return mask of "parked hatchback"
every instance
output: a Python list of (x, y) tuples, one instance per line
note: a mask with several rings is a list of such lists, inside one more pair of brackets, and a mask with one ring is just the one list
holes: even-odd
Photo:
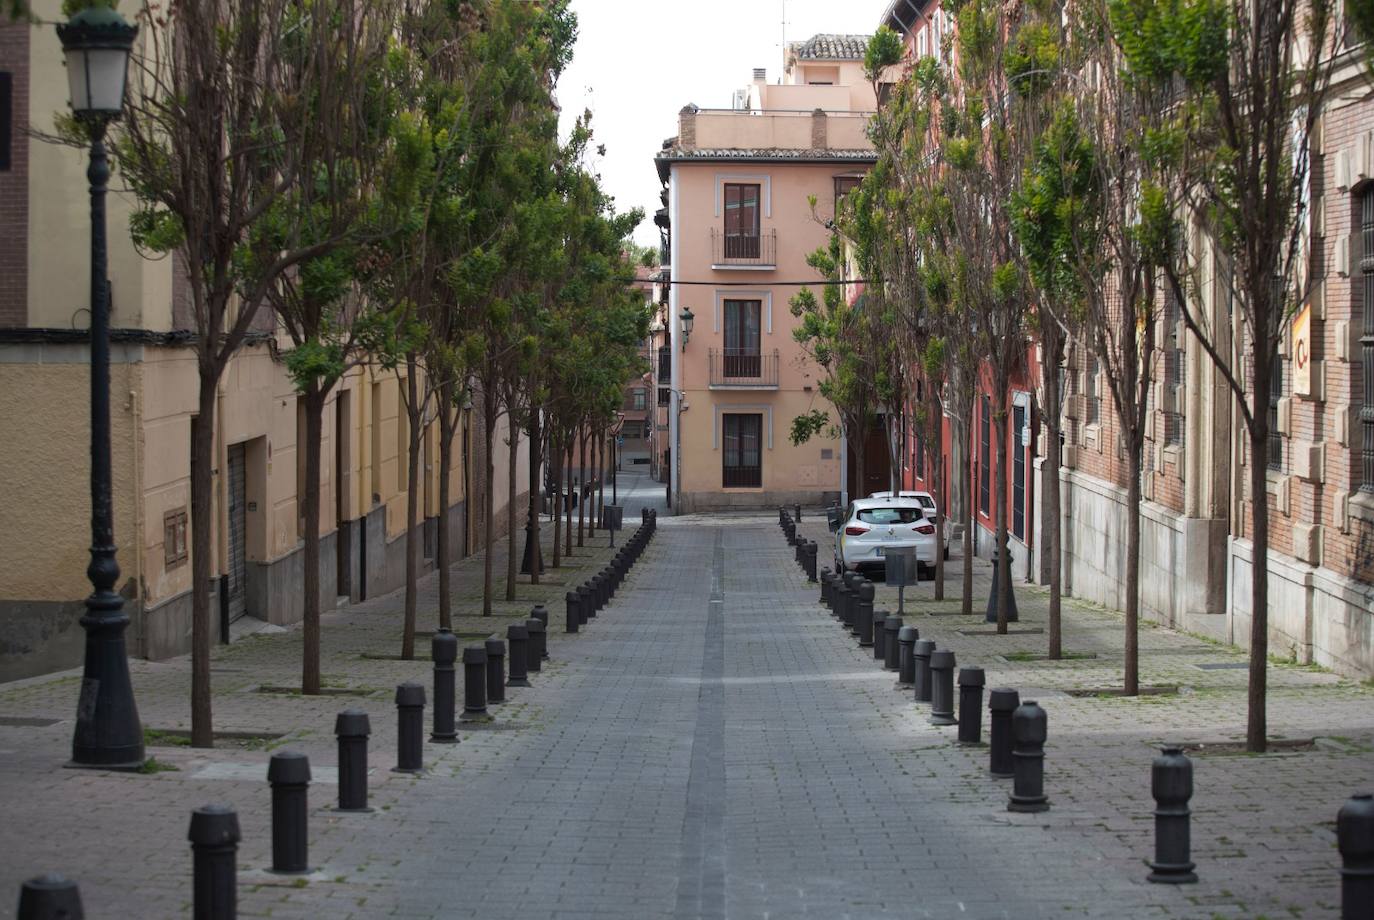
[(894, 497), (856, 499), (850, 506), (847, 514), (836, 526), (834, 556), (837, 571), (884, 568), (886, 552), (893, 547), (915, 547), (918, 565), (922, 568), (935, 565), (937, 547), (934, 523), (926, 517), (922, 504), (916, 498)]
[[(883, 491), (870, 494), (869, 499), (881, 499), (897, 497), (914, 499), (919, 502), (926, 517), (929, 521), (934, 522), (937, 518), (936, 502), (931, 493), (924, 491), (905, 491), (897, 492)], [(947, 516), (944, 522), (944, 558), (949, 559), (949, 546), (953, 542), (952, 523)]]

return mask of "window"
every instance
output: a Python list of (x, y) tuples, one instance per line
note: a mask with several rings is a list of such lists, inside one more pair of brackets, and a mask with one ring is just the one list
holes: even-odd
[(1099, 388), (1099, 376), (1100, 368), (1096, 354), (1090, 352), (1087, 369), (1085, 373), (1083, 390), (1086, 403), (1086, 425), (1100, 425), (1100, 414), (1101, 402)]
[(1283, 360), (1277, 357), (1271, 367), (1271, 375), (1267, 413), (1269, 429), (1268, 436), (1268, 470), (1283, 471), (1283, 437), (1279, 429), (1279, 405), (1284, 393), (1284, 373)]
[(761, 456), (762, 414), (727, 414), (722, 416), (724, 449), (723, 454), (723, 488), (761, 488)]
[(164, 517), (164, 565), (169, 569), (185, 563), (188, 559), (187, 528), (188, 513), (183, 507), (166, 513)]
[(988, 515), (990, 511), (990, 399), (984, 394), (981, 398), (979, 487), (979, 506), (982, 514)]
[(624, 440), (635, 440), (644, 437), (644, 432), (641, 423), (637, 420), (628, 420), (623, 423), (620, 434)]
[(725, 300), (724, 305), (725, 332), (724, 375), (728, 378), (755, 378), (761, 376), (760, 337), (761, 300)]
[(917, 523), (924, 519), (924, 515), (921, 509), (915, 508), (874, 508), (861, 510), (857, 513), (857, 519), (861, 522), (880, 525), (907, 524)]
[(13, 80), (11, 72), (0, 72), (0, 171), (7, 171), (11, 169), (11, 150), (13, 142)]
[(1186, 370), (1181, 308), (1171, 286), (1166, 293), (1165, 316), (1166, 327), (1165, 344), (1164, 410), (1165, 420), (1165, 445), (1182, 445), (1184, 441), (1184, 420)]
[(841, 200), (851, 191), (859, 186), (862, 181), (862, 176), (838, 176), (833, 179), (834, 185), (834, 209), (836, 214), (839, 214)]
[(725, 258), (758, 258), (760, 254), (760, 185), (728, 183), (724, 187), (725, 211)]
[(1363, 325), (1361, 339), (1363, 394), (1359, 417), (1362, 431), (1362, 471), (1359, 482), (1360, 491), (1374, 492), (1374, 185), (1368, 185), (1362, 195), (1361, 234), (1361, 260)]
[(637, 388), (632, 391), (632, 406), (635, 411), (644, 411), (647, 407), (647, 394), (644, 388)]
[(658, 387), (657, 406), (665, 407), (670, 405), (670, 401), (671, 387)]
[(1015, 537), (1024, 541), (1025, 537), (1026, 471), (1026, 449), (1022, 442), (1022, 430), (1026, 425), (1026, 407), (1018, 404), (1013, 407), (1013, 422), (1011, 436), (1011, 448), (1013, 456), (1013, 503), (1012, 532)]

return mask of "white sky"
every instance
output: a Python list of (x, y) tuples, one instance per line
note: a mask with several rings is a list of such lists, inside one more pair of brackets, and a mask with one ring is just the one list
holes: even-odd
[(558, 92), (563, 136), (583, 109), (592, 109), (593, 145), (605, 144), (604, 158), (592, 151), (591, 164), (621, 211), (638, 206), (647, 214), (634, 236), (638, 243), (657, 246), (658, 236), (652, 220), (661, 187), (652, 160), (664, 139), (677, 134), (677, 112), (690, 101), (704, 108), (729, 108), (734, 90), (749, 85), (754, 67), (766, 67), (770, 83), (781, 77), (784, 7), (787, 41), (803, 40), (819, 32), (872, 34), (890, 0), (572, 0), (580, 29), (573, 62), (560, 78)]

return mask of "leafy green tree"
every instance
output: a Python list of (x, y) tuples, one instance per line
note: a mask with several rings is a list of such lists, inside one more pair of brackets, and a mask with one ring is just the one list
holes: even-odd
[(365, 123), (366, 105), (357, 105), (385, 47), (392, 18), (387, 0), (314, 0), (306, 5), (282, 0), (226, 0), (218, 3), (184, 3), (162, 11), (144, 3), (139, 17), (160, 24), (146, 31), (133, 56), (125, 115), (116, 137), (117, 164), (138, 201), (130, 226), (137, 244), (152, 252), (178, 252), (185, 260), (196, 335), (193, 340), (199, 388), (197, 417), (192, 429), (192, 744), (204, 748), (213, 744), (210, 670), (210, 579), (216, 392), (222, 373), (252, 327), (260, 306), (290, 272), (345, 245), (364, 201), (343, 167), (374, 129)]

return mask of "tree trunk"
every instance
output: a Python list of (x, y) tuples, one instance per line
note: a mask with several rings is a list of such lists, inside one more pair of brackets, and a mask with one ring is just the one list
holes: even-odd
[(579, 430), (577, 437), (579, 448), (579, 471), (578, 508), (577, 547), (584, 547), (584, 527), (586, 515), (586, 507), (588, 499), (587, 482), (587, 439), (585, 430)]
[(591, 490), (589, 498), (588, 525), (587, 539), (594, 538), (597, 529), (599, 516), (598, 507), (598, 496), (601, 477), (601, 465), (599, 459), (599, 451), (601, 444), (599, 435), (589, 431), (588, 438), (590, 445), (591, 462), (596, 472), (591, 481)]
[(1007, 475), (1009, 456), (1009, 440), (1007, 430), (1007, 389), (1005, 384), (998, 381), (996, 394), (997, 408), (993, 418), (997, 445), (995, 473), (996, 479), (996, 507), (995, 511), (997, 556), (998, 604), (996, 629), (999, 634), (1006, 634), (1012, 591), (1010, 575), (1007, 517)]
[(450, 500), (450, 484), (452, 460), (452, 441), (456, 427), (452, 413), (454, 390), (452, 383), (446, 383), (440, 387), (438, 395), (438, 411), (440, 432), (439, 483), (438, 491), (439, 501), (436, 542), (436, 562), (438, 567), (439, 597), (439, 624), (442, 629), (452, 629), (452, 611), (449, 530)]
[(598, 450), (599, 454), (598, 467), (598, 490), (597, 513), (596, 518), (601, 529), (605, 529), (605, 486), (609, 473), (607, 465), (607, 448), (608, 436), (604, 430), (598, 438)]
[(402, 656), (404, 660), (414, 659), (417, 603), (419, 543), (416, 537), (416, 520), (418, 504), (421, 431), (418, 401), (417, 363), (415, 354), (407, 354), (407, 378), (406, 383), (408, 396), (406, 410), (409, 424), (408, 443), (406, 522), (405, 593)]
[(1260, 399), (1268, 396), (1270, 384), (1270, 369), (1267, 362), (1256, 358), (1252, 424), (1249, 428), (1251, 465), (1249, 471), (1251, 491), (1252, 520), (1251, 604), (1252, 614), (1250, 646), (1246, 742), (1247, 752), (1262, 753), (1267, 750), (1267, 715), (1266, 711), (1268, 639), (1267, 629), (1268, 609), (1267, 555), (1269, 543), (1269, 511), (1267, 502), (1266, 475), (1268, 464), (1268, 418)]
[(1042, 336), (1043, 357), (1041, 366), (1046, 446), (1044, 470), (1045, 474), (1044, 500), (1048, 525), (1042, 539), (1049, 567), (1048, 658), (1053, 661), (1062, 658), (1062, 524), (1060, 470), (1062, 463), (1062, 454), (1060, 441), (1062, 406), (1059, 384), (1064, 348), (1064, 336), (1060, 327), (1051, 320), (1047, 333)]
[(1127, 450), (1127, 531), (1125, 587), (1125, 636), (1123, 693), (1127, 696), (1137, 696), (1139, 692), (1139, 608), (1140, 534), (1141, 472), (1140, 451), (1136, 449)]
[[(935, 582), (933, 586), (933, 600), (944, 600), (945, 560), (946, 550), (945, 523), (947, 519), (947, 503), (943, 497), (946, 472), (944, 467), (942, 414), (938, 397), (931, 399), (932, 419), (930, 426), (934, 448), (933, 456), (926, 456), (927, 467), (931, 472), (932, 491), (936, 501), (936, 524), (937, 547), (935, 566)], [(933, 386), (927, 386), (934, 397), (937, 388)]]
[(564, 475), (564, 469), (562, 445), (558, 443), (551, 430), (549, 436), (549, 454), (553, 467), (554, 496), (551, 510), (553, 527), (552, 566), (559, 569), (562, 559), (562, 534)]
[(961, 450), (964, 467), (960, 474), (961, 492), (963, 499), (963, 541), (961, 614), (965, 616), (971, 615), (973, 611), (973, 531), (976, 518), (974, 510), (971, 456), (973, 422), (971, 411), (965, 414), (963, 422), (959, 425), (961, 432)]
[[(198, 414), (192, 426), (191, 488), (192, 525), (192, 675), (191, 698), (191, 745), (198, 748), (213, 748), (210, 660), (211, 640), (210, 582), (212, 572), (213, 483), (215, 414), (219, 371), (211, 372), (201, 368), (199, 384)], [(220, 592), (228, 591), (228, 574), (220, 582)]]
[(493, 586), (494, 510), (494, 444), (497, 416), (495, 402), (490, 393), (484, 389), (483, 411), (485, 447), (485, 486), (483, 499), (484, 505), (483, 617), (492, 616)]
[(516, 526), (517, 514), (517, 478), (519, 427), (512, 412), (509, 416), (508, 487), (508, 503), (507, 514), (508, 532), (507, 539), (508, 553), (505, 597), (506, 601), (516, 601), (516, 582), (518, 571), (518, 530)]
[(305, 422), (305, 472), (304, 495), (299, 497), (302, 501), (304, 521), (303, 640), (302, 693), (308, 695), (319, 695), (321, 686), (320, 645), (321, 639), (320, 554), (320, 500), (322, 421), (326, 393), (312, 380), (303, 394)]
[(528, 473), (529, 483), (527, 517), (527, 542), (531, 584), (539, 584), (542, 567), (542, 556), (540, 536), (539, 503), (544, 491), (543, 477), (541, 475), (541, 458), (544, 452), (543, 436), (539, 408), (531, 407), (529, 440)]
[(572, 557), (572, 514), (573, 498), (576, 488), (573, 483), (572, 468), (574, 456), (574, 441), (576, 437), (576, 431), (569, 433), (566, 449), (566, 458), (565, 477), (567, 484), (568, 500), (565, 504), (564, 551), (565, 557)]

